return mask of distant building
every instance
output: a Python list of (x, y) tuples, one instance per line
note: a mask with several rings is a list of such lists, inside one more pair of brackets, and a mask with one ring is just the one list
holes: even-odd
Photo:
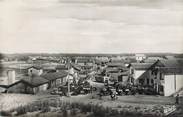
[(135, 54), (136, 59), (137, 61), (141, 61), (145, 59), (146, 59), (146, 55), (144, 54)]
[(130, 76), (134, 79), (134, 84), (137, 84), (137, 82), (136, 82), (139, 77), (145, 72), (149, 69), (148, 68), (154, 63), (132, 63), (128, 66), (129, 68), (129, 70), (130, 74), (129, 72)]
[(42, 73), (41, 77), (47, 80), (48, 80), (48, 88), (53, 88), (61, 85), (66, 83), (66, 78), (68, 74), (67, 72), (63, 71), (58, 71), (60, 72), (56, 72), (43, 74)]
[(68, 71), (68, 68), (65, 64), (61, 64), (56, 66), (56, 70), (57, 72), (62, 71)]
[(87, 66), (85, 65), (89, 66), (93, 66), (94, 62), (95, 61), (90, 58), (78, 58), (75, 60), (75, 64), (82, 66)]
[(32, 66), (28, 68), (27, 67), (28, 73), (28, 75), (31, 76), (40, 76), (43, 72), (43, 71), (42, 67), (36, 66)]
[[(57, 87), (66, 83), (67, 81), (66, 77), (68, 76), (68, 73), (64, 71), (60, 72), (46, 73), (39, 76), (32, 75), (30, 76), (24, 76), (21, 80), (9, 85), (3, 88), (6, 88), (8, 93), (21, 93), (36, 94), (40, 92), (45, 91), (48, 89), (52, 88)], [(0, 85), (0, 87), (4, 87), (2, 86)]]
[(120, 73), (120, 75), (118, 77), (118, 82), (126, 83), (130, 83), (133, 82), (129, 80), (132, 80), (130, 78), (129, 71), (127, 71)]
[(47, 67), (43, 67), (43, 73), (47, 73), (56, 72), (56, 70), (55, 66), (49, 66)]

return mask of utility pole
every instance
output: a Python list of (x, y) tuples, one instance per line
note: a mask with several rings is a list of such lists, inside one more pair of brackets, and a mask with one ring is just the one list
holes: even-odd
[(70, 80), (68, 76), (68, 97), (70, 97)]
[(69, 72), (68, 76), (68, 80), (67, 78), (68, 84), (68, 97), (70, 97), (70, 63), (67, 59), (67, 63), (68, 67), (67, 65), (68, 69), (68, 74)]
[(175, 92), (177, 88), (176, 83), (176, 74), (174, 72), (174, 84)]

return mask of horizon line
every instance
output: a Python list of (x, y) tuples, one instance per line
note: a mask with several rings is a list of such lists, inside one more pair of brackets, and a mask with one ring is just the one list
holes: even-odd
[(68, 52), (63, 53), (65, 52), (0, 52), (0, 54), (86, 54), (91, 55), (96, 54), (115, 54), (113, 55), (122, 54), (183, 54), (183, 52), (125, 52), (119, 53), (121, 52), (114, 53), (116, 52), (112, 53), (109, 53), (111, 52), (107, 53), (108, 52), (104, 53), (98, 52), (99, 53), (95, 52), (97, 53), (91, 52), (93, 53), (89, 52), (89, 53), (84, 52), (86, 53), (82, 52), (70, 52), (72, 53)]

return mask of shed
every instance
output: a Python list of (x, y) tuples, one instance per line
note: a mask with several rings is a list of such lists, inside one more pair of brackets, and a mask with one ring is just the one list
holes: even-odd
[(64, 71), (58, 71), (60, 72), (47, 73), (40, 76), (48, 80), (49, 82), (49, 88), (57, 87), (57, 86), (61, 85), (61, 84), (66, 82), (66, 79), (65, 78), (68, 74), (68, 72)]
[(21, 80), (14, 83), (8, 86), (7, 92), (12, 93), (22, 93), (35, 94), (42, 91), (46, 91), (48, 87), (48, 80), (45, 79), (39, 76), (34, 76), (36, 77), (28, 77), (21, 79)]

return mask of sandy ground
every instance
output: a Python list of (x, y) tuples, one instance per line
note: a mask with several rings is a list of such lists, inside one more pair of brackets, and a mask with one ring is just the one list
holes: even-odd
[(164, 105), (174, 105), (175, 101), (175, 99), (174, 98), (158, 96), (146, 96), (142, 95), (132, 96), (119, 96), (117, 100), (110, 100), (112, 99), (108, 96), (102, 97), (102, 100), (99, 100), (99, 97), (95, 96), (95, 98), (93, 99), (90, 98), (93, 96), (89, 95), (81, 95), (79, 96), (74, 96), (70, 98), (66, 98), (64, 97), (60, 99), (67, 101), (66, 100), (71, 102), (75, 102), (88, 103), (98, 105), (96, 104), (101, 105), (105, 107), (113, 107), (111, 108), (125, 107), (130, 106), (144, 108), (151, 109), (155, 107), (153, 106)]

